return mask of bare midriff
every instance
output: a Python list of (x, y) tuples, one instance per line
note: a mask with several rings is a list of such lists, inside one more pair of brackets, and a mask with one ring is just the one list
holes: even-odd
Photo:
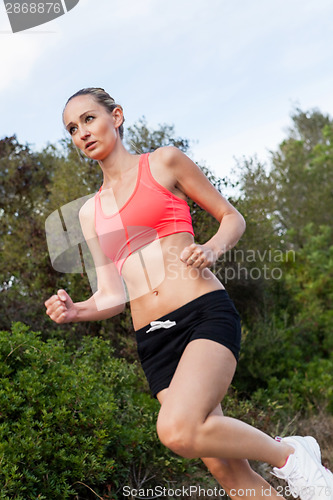
[(183, 250), (194, 242), (193, 235), (184, 232), (170, 235), (155, 241), (142, 249), (130, 255), (127, 259), (122, 270), (122, 276), (126, 284), (129, 296), (134, 329), (137, 330), (200, 296), (215, 290), (225, 288), (208, 267), (201, 270), (188, 265), (180, 260), (180, 256)]

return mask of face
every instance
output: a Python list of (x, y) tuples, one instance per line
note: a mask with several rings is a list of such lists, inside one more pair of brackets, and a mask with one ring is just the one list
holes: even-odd
[(86, 95), (73, 98), (67, 105), (63, 114), (63, 119), (66, 129), (70, 134), (75, 145), (88, 157), (97, 160), (104, 160), (112, 151), (116, 142), (119, 138), (117, 129), (121, 123), (122, 115), (121, 109), (117, 108), (111, 113), (94, 99), (92, 96)]

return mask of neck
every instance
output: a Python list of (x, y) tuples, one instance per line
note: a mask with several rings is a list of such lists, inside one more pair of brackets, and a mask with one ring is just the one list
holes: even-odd
[(121, 180), (123, 174), (132, 168), (137, 163), (138, 155), (134, 155), (128, 152), (124, 146), (121, 140), (119, 139), (116, 144), (111, 153), (103, 160), (99, 160), (99, 164), (102, 170), (103, 174), (103, 186), (107, 186), (116, 181)]

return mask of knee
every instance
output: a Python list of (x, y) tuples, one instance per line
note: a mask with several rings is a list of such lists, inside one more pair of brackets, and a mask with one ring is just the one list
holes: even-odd
[(198, 456), (195, 451), (195, 431), (192, 424), (191, 426), (184, 416), (163, 416), (159, 415), (157, 422), (157, 433), (160, 440), (165, 446), (175, 453), (185, 458), (197, 458)]

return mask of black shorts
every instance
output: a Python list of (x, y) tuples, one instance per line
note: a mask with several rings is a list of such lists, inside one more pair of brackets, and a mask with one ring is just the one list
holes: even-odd
[[(180, 359), (188, 343), (196, 339), (208, 339), (219, 343), (230, 349), (238, 362), (239, 357), (241, 334), (240, 316), (228, 294), (223, 288), (205, 294), (184, 305), (159, 319), (136, 331), (136, 337), (139, 357), (154, 398), (158, 392), (168, 387), (173, 377)], [(160, 323), (165, 323), (161, 327)]]

